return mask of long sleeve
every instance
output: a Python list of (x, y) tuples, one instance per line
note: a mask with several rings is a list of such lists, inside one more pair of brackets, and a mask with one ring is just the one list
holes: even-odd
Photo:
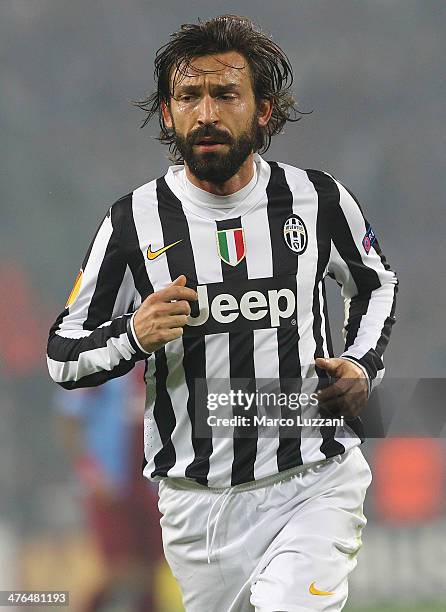
[(345, 306), (344, 336), (345, 344), (344, 352), (341, 356), (356, 362), (365, 370), (368, 375), (372, 388), (378, 384), (384, 375), (383, 353), (388, 343), (392, 326), (395, 321), (395, 308), (398, 279), (386, 261), (373, 231), (354, 196), (339, 182), (335, 181), (339, 192), (339, 201), (331, 221), (331, 251), (328, 272), (340, 284)]
[(116, 206), (122, 199), (108, 210), (88, 250), (72, 291), (63, 312), (59, 315), (50, 330), (47, 351), (48, 368), (52, 379), (66, 389), (95, 386), (126, 373), (132, 369), (137, 361), (148, 356), (139, 347), (132, 331), (131, 322), (135, 293), (133, 278), (126, 260), (126, 254), (120, 242), (122, 226), (122, 206)]

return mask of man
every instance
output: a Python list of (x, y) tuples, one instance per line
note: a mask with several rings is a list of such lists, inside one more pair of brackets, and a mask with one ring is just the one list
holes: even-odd
[[(394, 318), (396, 278), (383, 257), (375, 236), (353, 196), (329, 174), (264, 160), (259, 155), (292, 116), (295, 104), (289, 90), (293, 73), (284, 52), (247, 19), (229, 15), (182, 27), (158, 53), (155, 60), (156, 92), (138, 104), (151, 116), (159, 114), (161, 141), (168, 144), (177, 164), (164, 177), (146, 184), (116, 202), (108, 212), (86, 256), (68, 304), (51, 329), (47, 360), (52, 378), (67, 388), (98, 384), (129, 371), (139, 359), (147, 359), (144, 475), (159, 482), (165, 555), (181, 587), (187, 612), (287, 612), (342, 609), (347, 598), (347, 576), (355, 565), (365, 519), (361, 509), (371, 473), (359, 449), (361, 430), (358, 416), (372, 387), (384, 374), (382, 356)], [(324, 277), (333, 276), (341, 286), (346, 306), (346, 351), (338, 358), (333, 358), (325, 304)], [(305, 415), (322, 417), (301, 426)], [(279, 396), (289, 397), (288, 405), (278, 401)], [(266, 389), (267, 402), (257, 393)]]

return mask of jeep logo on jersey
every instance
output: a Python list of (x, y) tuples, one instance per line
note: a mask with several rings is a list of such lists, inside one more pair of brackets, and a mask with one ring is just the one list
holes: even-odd
[(296, 325), (296, 275), (287, 276), (218, 283), (197, 286), (198, 302), (192, 305), (192, 311), (184, 331), (184, 335), (199, 335), (235, 331), (244, 331), (280, 327), (291, 327)]
[(216, 232), (218, 254), (223, 261), (229, 265), (236, 266), (244, 257), (246, 248), (245, 246), (244, 233), (242, 228), (235, 228), (237, 229), (220, 230)]
[(307, 246), (308, 238), (307, 230), (303, 221), (298, 215), (293, 214), (288, 217), (285, 222), (283, 228), (283, 233), (286, 244), (292, 251), (298, 254), (302, 254), (305, 250)]

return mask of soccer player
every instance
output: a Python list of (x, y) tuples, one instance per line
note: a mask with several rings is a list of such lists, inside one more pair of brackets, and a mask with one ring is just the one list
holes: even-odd
[[(182, 590), (187, 612), (297, 612), (342, 609), (348, 597), (348, 575), (355, 566), (365, 519), (361, 508), (372, 475), (359, 447), (362, 438), (359, 414), (384, 372), (382, 357), (394, 319), (397, 280), (382, 254), (376, 237), (352, 193), (330, 174), (262, 159), (270, 141), (296, 113), (290, 89), (293, 71), (284, 52), (248, 19), (227, 14), (203, 23), (183, 25), (157, 53), (155, 63), (156, 91), (138, 105), (147, 112), (146, 122), (155, 114), (161, 125), (160, 141), (168, 145), (175, 163), (162, 178), (148, 182), (117, 201), (106, 214), (87, 253), (66, 307), (51, 328), (48, 346), (48, 366), (53, 379), (67, 389), (96, 385), (127, 372), (140, 360), (146, 359), (145, 476), (158, 481), (165, 555)], [(325, 277), (337, 280), (345, 302), (345, 351), (338, 357), (333, 357), (325, 300)], [(305, 415), (317, 417), (302, 427)], [(267, 406), (259, 392), (267, 390)], [(288, 396), (289, 404), (273, 401)]]

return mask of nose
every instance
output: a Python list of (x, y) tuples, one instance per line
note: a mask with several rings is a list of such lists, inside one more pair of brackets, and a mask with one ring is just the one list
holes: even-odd
[(208, 94), (207, 94), (202, 97), (199, 104), (197, 121), (200, 126), (205, 125), (212, 124), (216, 125), (218, 122), (218, 112), (216, 100)]

